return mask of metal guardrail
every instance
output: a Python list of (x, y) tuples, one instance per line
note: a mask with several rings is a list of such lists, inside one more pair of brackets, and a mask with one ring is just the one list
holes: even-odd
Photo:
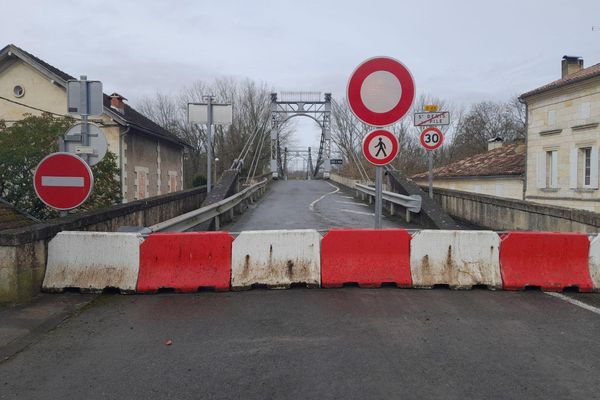
[(185, 231), (193, 227), (218, 217), (228, 211), (233, 212), (233, 208), (245, 200), (253, 196), (256, 192), (265, 188), (268, 180), (265, 179), (260, 182), (248, 187), (237, 193), (229, 197), (211, 205), (197, 209), (151, 226), (145, 229), (144, 233), (166, 232), (171, 231), (180, 232)]
[[(382, 191), (382, 199), (391, 203), (399, 205), (406, 208), (409, 211), (413, 213), (419, 213), (421, 209), (422, 198), (418, 195), (407, 196), (387, 191)], [(375, 197), (375, 188), (373, 187), (356, 183), (355, 188), (357, 191)]]

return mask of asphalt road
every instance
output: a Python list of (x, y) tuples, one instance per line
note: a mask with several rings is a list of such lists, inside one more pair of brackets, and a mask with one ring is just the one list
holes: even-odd
[[(234, 222), (224, 226), (223, 229), (234, 232), (250, 230), (285, 229), (309, 229), (326, 230), (333, 227), (346, 228), (371, 228), (374, 223), (374, 207), (354, 199), (351, 192), (336, 183), (323, 180), (289, 180), (273, 182), (265, 196), (252, 206)], [(384, 228), (416, 228), (419, 226), (406, 224), (401, 218), (383, 217), (382, 224)]]
[[(40, 338), (26, 349), (0, 364), (0, 399), (48, 399), (71, 398), (96, 399), (327, 399), (331, 398), (350, 399), (500, 399), (597, 398), (600, 391), (600, 315), (541, 292), (495, 292), (484, 290), (471, 291), (343, 288), (333, 289), (254, 290), (245, 292), (203, 293), (192, 295), (102, 296), (80, 313)], [(578, 295), (579, 300), (596, 302), (599, 295)]]

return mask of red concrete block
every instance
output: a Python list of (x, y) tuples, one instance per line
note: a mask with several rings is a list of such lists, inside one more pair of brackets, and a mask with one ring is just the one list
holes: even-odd
[(340, 287), (345, 283), (356, 283), (361, 287), (380, 287), (382, 283), (395, 283), (400, 287), (410, 287), (412, 283), (409, 257), (411, 237), (407, 231), (399, 229), (380, 230), (364, 229), (332, 229), (323, 237), (321, 244), (321, 281), (322, 287)]
[(538, 286), (547, 291), (561, 291), (565, 288), (576, 286), (582, 292), (592, 291), (592, 283), (588, 265), (588, 260), (590, 243), (587, 235), (576, 233), (520, 232), (510, 232), (502, 237), (500, 248), (500, 260), (503, 288), (509, 290), (523, 289), (527, 286)]
[(142, 244), (140, 250), (140, 267), (136, 292), (154, 292), (161, 288), (171, 288), (178, 292), (196, 292), (199, 288), (212, 287), (218, 291), (229, 291), (231, 275), (231, 256), (233, 237), (226, 232), (192, 232), (188, 233), (165, 233), (151, 234)]

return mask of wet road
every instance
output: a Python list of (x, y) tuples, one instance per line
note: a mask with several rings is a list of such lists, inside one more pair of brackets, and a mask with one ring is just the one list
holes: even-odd
[[(351, 192), (343, 187), (332, 182), (323, 180), (289, 180), (273, 182), (265, 196), (231, 224), (225, 225), (223, 229), (233, 232), (250, 230), (285, 229), (309, 229), (326, 230), (333, 227), (348, 228), (372, 228), (374, 223), (374, 207), (354, 199)], [(392, 218), (385, 216), (382, 221), (383, 228), (396, 228), (400, 227), (417, 228), (417, 226), (407, 224), (401, 219), (397, 217)]]
[[(48, 399), (71, 398), (98, 399), (301, 399), (324, 398), (357, 399), (461, 399), (472, 398), (501, 399), (596, 398), (600, 390), (600, 340), (600, 315), (541, 292), (516, 292), (381, 289), (330, 289), (254, 290), (245, 292), (201, 293), (190, 295), (102, 296), (83, 311), (54, 330), (40, 336), (35, 344), (0, 364), (0, 399)], [(595, 304), (600, 295), (576, 295), (579, 300)]]

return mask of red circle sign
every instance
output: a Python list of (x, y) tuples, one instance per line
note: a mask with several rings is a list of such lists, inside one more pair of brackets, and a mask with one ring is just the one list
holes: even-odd
[(420, 137), (420, 141), (423, 147), (427, 150), (434, 150), (438, 148), (442, 145), (444, 139), (444, 135), (438, 128), (432, 127), (428, 127), (422, 131)]
[(91, 170), (87, 163), (77, 156), (69, 153), (64, 153), (60, 152), (51, 154), (44, 158), (37, 166), (34, 176), (34, 188), (36, 193), (42, 202), (51, 207), (60, 210), (69, 210), (78, 207), (87, 199), (91, 192), (93, 184), (93, 175)]
[(399, 120), (409, 111), (415, 96), (415, 88), (414, 81), (410, 72), (401, 62), (389, 57), (375, 57), (367, 60), (360, 64), (352, 74), (347, 85), (347, 97), (350, 108), (356, 117), (366, 124), (379, 127), (391, 125)]
[(378, 129), (370, 132), (363, 138), (363, 152), (366, 159), (371, 163), (377, 166), (381, 166), (389, 164), (398, 154), (399, 146), (397, 137), (391, 132), (387, 130)]

